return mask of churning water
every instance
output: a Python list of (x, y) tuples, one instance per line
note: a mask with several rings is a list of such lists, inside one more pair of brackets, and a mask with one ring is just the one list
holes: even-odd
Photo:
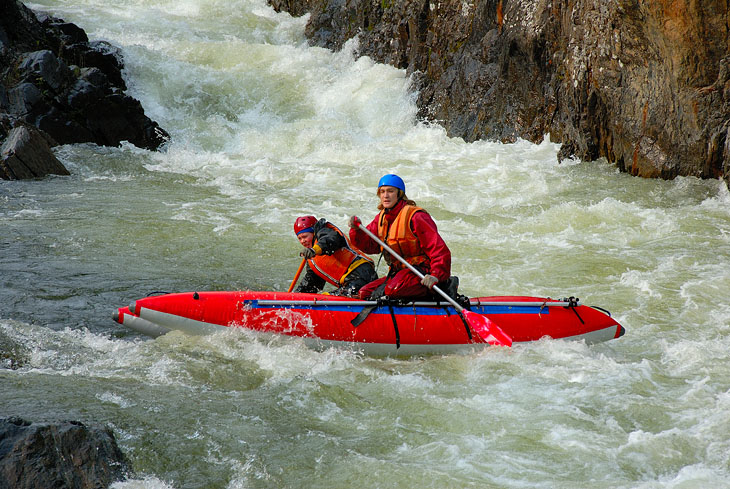
[[(352, 55), (352, 43), (339, 53), (307, 46), (303, 33), (306, 20), (275, 13), (263, 0), (47, 0), (29, 4), (82, 26), (92, 39), (105, 39), (122, 48), (130, 92), (173, 137), (165, 152), (153, 153), (132, 147), (63, 146), (56, 152), (73, 175), (0, 185), (0, 416), (18, 415), (36, 421), (71, 419), (111, 426), (137, 474), (114, 488), (683, 488), (730, 488), (730, 195), (723, 183), (685, 178), (662, 182), (633, 178), (602, 162), (556, 162), (557, 144), (465, 142), (416, 121), (414, 100), (405, 72)], [(151, 341), (112, 322), (112, 311), (152, 291), (229, 290), (286, 290), (298, 266), (300, 246), (291, 231), (295, 216), (311, 213), (345, 227), (350, 214), (370, 220), (376, 213), (375, 184), (381, 175), (392, 171), (405, 179), (409, 196), (431, 212), (454, 255), (454, 270), (466, 295), (578, 296), (584, 304), (606, 307), (628, 329), (624, 338), (596, 345), (546, 340), (509, 349), (492, 348), (473, 354), (400, 359), (370, 358), (344, 350), (311, 351), (295, 339), (261, 337), (237, 330), (202, 338), (173, 333)]]

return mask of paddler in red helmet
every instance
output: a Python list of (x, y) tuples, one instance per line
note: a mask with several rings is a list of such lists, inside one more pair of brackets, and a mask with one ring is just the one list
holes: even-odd
[(338, 228), (324, 219), (317, 219), (311, 215), (296, 218), (294, 225), (294, 231), (301, 245), (306, 248), (299, 254), (307, 260), (307, 272), (294, 292), (315, 293), (321, 291), (328, 282), (337, 288), (329, 294), (341, 296), (357, 297), (360, 288), (378, 278), (374, 268), (372, 259), (351, 245), (346, 235)]
[[(406, 196), (404, 181), (397, 175), (389, 174), (382, 177), (379, 182), (377, 192), (380, 202), (378, 206), (380, 212), (366, 228), (396, 251), (404, 259), (423, 273), (425, 278), (421, 279), (387, 252), (383, 254), (390, 267), (387, 275), (361, 288), (359, 294), (360, 299), (375, 299), (385, 296), (392, 299), (415, 299), (432, 297), (432, 287), (437, 284), (449, 293), (456, 294), (457, 279), (449, 281), (451, 270), (451, 252), (438, 232), (436, 224), (427, 212)], [(357, 227), (362, 223), (357, 216), (352, 216), (349, 221), (350, 229), (349, 233), (350, 241), (359, 249), (368, 254), (377, 254), (382, 252), (381, 246)]]

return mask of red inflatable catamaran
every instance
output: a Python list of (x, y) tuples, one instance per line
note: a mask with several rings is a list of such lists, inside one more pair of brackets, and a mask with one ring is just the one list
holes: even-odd
[[(391, 303), (357, 300), (329, 295), (275, 292), (234, 291), (230, 292), (191, 292), (149, 296), (135, 301), (128, 307), (119, 308), (114, 314), (114, 319), (124, 326), (154, 338), (175, 329), (191, 334), (207, 334), (233, 327), (302, 338), (308, 346), (319, 349), (334, 347), (354, 348), (370, 355), (413, 355), (435, 353), (441, 354), (472, 350), (492, 344), (507, 344), (534, 341), (544, 338), (580, 340), (592, 343), (618, 338), (624, 334), (624, 328), (603, 309), (579, 304), (578, 298), (558, 299), (518, 296), (483, 297), (468, 299), (461, 312), (447, 302)], [(506, 335), (507, 341), (494, 341), (493, 337), (476, 330), (462, 313), (482, 317), (497, 331)]]

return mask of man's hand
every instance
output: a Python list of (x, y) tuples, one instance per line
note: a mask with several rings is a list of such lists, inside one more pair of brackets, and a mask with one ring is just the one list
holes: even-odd
[(355, 216), (351, 216), (349, 220), (349, 227), (352, 228), (358, 229), (359, 227), (362, 223), (359, 217)]
[(306, 249), (299, 253), (301, 254), (299, 255), (306, 259), (310, 259), (317, 255), (313, 248), (306, 248)]
[(425, 286), (430, 289), (437, 283), (438, 283), (438, 279), (436, 277), (426, 274), (421, 281), (421, 284)]

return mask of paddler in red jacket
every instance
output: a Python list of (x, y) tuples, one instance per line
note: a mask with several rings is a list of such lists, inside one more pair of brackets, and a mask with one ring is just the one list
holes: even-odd
[(349, 221), (350, 228), (350, 241), (359, 249), (368, 254), (377, 254), (382, 252), (390, 268), (387, 275), (361, 288), (359, 294), (360, 299), (375, 299), (385, 296), (394, 299), (415, 299), (432, 297), (432, 287), (437, 284), (445, 289), (451, 273), (451, 252), (438, 232), (436, 224), (427, 212), (406, 197), (404, 181), (398, 176), (390, 173), (379, 180), (377, 193), (380, 201), (378, 207), (381, 211), (366, 228), (387, 244), (409, 263), (425, 274), (422, 280), (392, 256), (366, 234), (357, 227), (362, 223), (357, 216), (352, 216)]
[(294, 226), (294, 230), (300, 243), (306, 249), (299, 254), (307, 260), (307, 270), (295, 292), (316, 293), (320, 291), (329, 283), (337, 287), (330, 295), (357, 297), (360, 288), (378, 278), (374, 268), (372, 259), (351, 245), (346, 235), (338, 228), (324, 219), (317, 220), (314, 216), (303, 216), (296, 219)]

